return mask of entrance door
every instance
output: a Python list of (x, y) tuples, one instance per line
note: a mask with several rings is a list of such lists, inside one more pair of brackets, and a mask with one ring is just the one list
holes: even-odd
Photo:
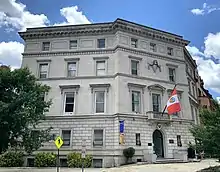
[(161, 157), (163, 158), (164, 157), (164, 153), (163, 140), (163, 136), (161, 132), (159, 130), (155, 130), (153, 133), (153, 138), (154, 150), (157, 156), (157, 157), (161, 158)]

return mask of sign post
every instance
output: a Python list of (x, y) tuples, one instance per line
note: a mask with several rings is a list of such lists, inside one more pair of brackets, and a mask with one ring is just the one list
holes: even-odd
[(57, 163), (56, 164), (57, 168), (57, 172), (59, 172), (60, 163), (59, 156), (59, 150), (63, 144), (63, 139), (62, 141), (61, 137), (58, 136), (55, 141), (56, 142), (54, 142), (58, 150), (57, 157)]
[(82, 151), (81, 155), (82, 159), (82, 172), (84, 172), (84, 160), (86, 156), (86, 149), (85, 140), (83, 140), (82, 143)]

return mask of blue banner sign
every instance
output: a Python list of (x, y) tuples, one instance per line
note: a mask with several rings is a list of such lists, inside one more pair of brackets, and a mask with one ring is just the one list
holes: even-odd
[(119, 121), (120, 125), (119, 129), (120, 127), (120, 133), (124, 133), (124, 120), (120, 120), (122, 121)]

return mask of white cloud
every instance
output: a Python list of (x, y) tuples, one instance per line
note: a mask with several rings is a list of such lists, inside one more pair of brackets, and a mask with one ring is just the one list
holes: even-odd
[(0, 27), (3, 26), (8, 27), (6, 28), (11, 28), (21, 31), (27, 30), (25, 29), (29, 27), (31, 28), (32, 27), (47, 26), (45, 25), (49, 23), (48, 17), (43, 14), (33, 14), (26, 10), (26, 5), (19, 3), (14, 0), (1, 0), (0, 11)]
[(206, 89), (207, 88), (209, 88), (219, 93), (220, 93), (220, 64), (215, 64), (211, 58), (220, 59), (220, 33), (212, 34), (214, 33), (209, 33), (207, 37), (204, 38), (204, 44), (205, 44), (204, 48), (204, 52), (202, 52), (197, 48), (193, 46), (187, 46), (188, 51), (189, 51), (192, 56), (196, 61), (198, 66), (199, 75), (201, 76), (204, 81)]
[(204, 3), (201, 9), (197, 8), (191, 10), (191, 12), (195, 15), (201, 15), (208, 14), (212, 12), (220, 10), (220, 8), (214, 5), (209, 5), (206, 3)]
[(204, 15), (204, 10), (196, 8), (197, 9), (192, 9), (191, 12), (196, 15)]
[(220, 32), (219, 32), (215, 34), (211, 33), (209, 33), (207, 37), (205, 39), (205, 50), (204, 52), (208, 57), (213, 56), (217, 59), (220, 59)]
[(66, 21), (61, 23), (57, 23), (55, 24), (56, 26), (59, 25), (69, 25), (84, 24), (88, 24), (92, 23), (87, 19), (87, 17), (82, 13), (83, 12), (78, 10), (78, 6), (69, 6), (71, 7), (67, 7), (60, 9), (60, 15), (64, 17)]
[(0, 42), (0, 63), (3, 64), (10, 65), (13, 69), (15, 68), (19, 68), (21, 65), (21, 61), (22, 57), (21, 53), (23, 53), (24, 49), (24, 45), (18, 42), (14, 42), (16, 41), (12, 42)]

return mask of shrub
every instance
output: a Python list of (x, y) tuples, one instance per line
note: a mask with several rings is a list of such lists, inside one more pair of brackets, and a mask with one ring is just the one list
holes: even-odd
[(127, 148), (123, 150), (123, 154), (126, 158), (127, 163), (129, 162), (127, 161), (133, 157), (135, 153), (135, 149), (132, 147), (128, 147), (130, 148)]
[(8, 152), (3, 153), (5, 154), (0, 155), (0, 167), (19, 167), (23, 166), (24, 161), (23, 156), (24, 156), (23, 152), (12, 151), (8, 151)]
[(77, 168), (83, 167), (82, 166), (82, 162), (84, 162), (84, 167), (87, 168), (91, 167), (92, 165), (92, 156), (90, 155), (86, 155), (86, 156), (83, 161), (83, 158), (81, 157), (81, 153), (71, 152), (73, 153), (68, 154), (67, 157), (67, 161), (68, 167)]
[(35, 157), (34, 161), (34, 165), (37, 167), (54, 167), (56, 164), (56, 158), (57, 160), (56, 154), (52, 153), (40, 152), (42, 153), (38, 153)]

